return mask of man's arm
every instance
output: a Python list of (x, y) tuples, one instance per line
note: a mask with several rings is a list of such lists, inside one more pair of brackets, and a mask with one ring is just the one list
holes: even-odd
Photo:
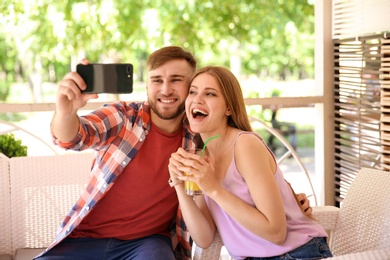
[[(51, 130), (56, 138), (63, 142), (71, 141), (77, 134), (79, 127), (79, 119), (77, 113), (80, 108), (84, 107), (89, 99), (98, 98), (97, 94), (83, 94), (81, 90), (85, 90), (86, 86), (85, 82), (77, 72), (70, 72), (59, 82), (58, 87), (56, 101), (56, 109), (51, 122)], [(82, 60), (81, 64), (89, 64), (88, 60)]]
[(79, 125), (79, 120), (77, 114), (62, 114), (55, 111), (51, 123), (51, 129), (53, 133), (54, 136), (58, 139), (63, 142), (68, 142), (72, 140), (76, 135), (78, 131)]

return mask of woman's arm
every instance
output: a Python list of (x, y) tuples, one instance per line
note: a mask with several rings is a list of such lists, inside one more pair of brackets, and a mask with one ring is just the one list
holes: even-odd
[(186, 152), (180, 147), (177, 153), (172, 154), (169, 165), (170, 177), (176, 191), (184, 220), (194, 242), (199, 246), (203, 248), (207, 248), (212, 244), (216, 230), (215, 224), (211, 216), (203, 195), (196, 195), (195, 199), (185, 193), (184, 183), (177, 178), (183, 176), (183, 172), (177, 169), (183, 166), (183, 160), (189, 160), (187, 156), (193, 157), (194, 155)]

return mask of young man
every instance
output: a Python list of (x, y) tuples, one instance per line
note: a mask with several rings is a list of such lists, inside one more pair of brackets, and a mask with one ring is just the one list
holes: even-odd
[(169, 157), (178, 147), (192, 145), (193, 135), (187, 131), (187, 125), (183, 123), (184, 103), (188, 93), (189, 82), (196, 69), (196, 61), (192, 54), (179, 47), (172, 46), (160, 49), (150, 55), (147, 64), (148, 73), (146, 86), (148, 101), (137, 103), (118, 102), (104, 107), (82, 117), (77, 116), (77, 112), (91, 99), (96, 98), (97, 94), (81, 94), (86, 87), (84, 82), (76, 72), (69, 73), (59, 82), (55, 112), (52, 121), (51, 126), (54, 142), (62, 148), (80, 151), (87, 149), (96, 149), (96, 157), (91, 169), (91, 179), (86, 189), (63, 222), (55, 241), (38, 259), (182, 259), (191, 257), (189, 241), (183, 241), (186, 249), (179, 245), (177, 249), (181, 254), (174, 255), (170, 234), (178, 209), (178, 201), (174, 190), (167, 183), (169, 178), (168, 167)]
[[(91, 177), (86, 189), (63, 222), (55, 240), (37, 259), (180, 259), (191, 259), (190, 239), (178, 208), (178, 201), (175, 191), (167, 182), (169, 178), (168, 166), (170, 155), (180, 147), (195, 147), (194, 136), (188, 130), (188, 124), (184, 119), (184, 105), (188, 92), (189, 84), (196, 67), (196, 61), (192, 54), (175, 45), (159, 49), (150, 55), (147, 64), (148, 73), (146, 86), (148, 99), (146, 102), (132, 103), (119, 102), (105, 106), (85, 116), (79, 117), (76, 112), (91, 99), (96, 98), (97, 94), (82, 94), (81, 90), (85, 89), (85, 83), (75, 71), (67, 74), (59, 84), (56, 107), (51, 126), (54, 142), (64, 149), (80, 150), (91, 149), (96, 150), (96, 156), (91, 169)], [(171, 232), (175, 227), (175, 222), (179, 242), (173, 251), (172, 244), (176, 244), (171, 238)]]

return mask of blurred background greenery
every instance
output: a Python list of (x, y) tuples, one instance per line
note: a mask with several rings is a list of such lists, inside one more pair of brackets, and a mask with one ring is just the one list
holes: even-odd
[[(172, 0), (168, 1), (158, 0), (67, 0), (63, 1), (47, 0), (3, 0), (0, 5), (0, 102), (54, 102), (55, 92), (55, 84), (68, 72), (73, 69), (81, 58), (86, 57), (92, 62), (128, 62), (134, 64), (135, 93), (133, 98), (144, 91), (145, 63), (148, 56), (154, 50), (166, 45), (179, 45), (195, 54), (201, 67), (205, 65), (216, 64), (228, 67), (237, 75), (243, 86), (245, 97), (254, 98), (270, 96), (275, 89), (280, 90), (280, 96), (295, 95), (298, 86), (301, 95), (311, 95), (314, 88), (314, 5), (310, 0)], [(314, 132), (298, 136), (298, 146), (314, 146)], [(248, 109), (249, 114), (268, 121), (268, 112), (255, 106)], [(299, 124), (298, 128), (313, 129), (313, 124), (301, 123), (288, 115), (281, 114), (281, 120), (289, 120)], [(19, 115), (1, 114), (0, 118), (10, 121), (21, 120)]]

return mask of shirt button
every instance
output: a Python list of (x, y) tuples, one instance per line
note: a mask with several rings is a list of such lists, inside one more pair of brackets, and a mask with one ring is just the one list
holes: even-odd
[(126, 165), (126, 161), (122, 161), (122, 165), (125, 166)]
[(91, 208), (88, 206), (86, 206), (85, 209), (88, 210)]
[(143, 138), (138, 139), (141, 141), (139, 142), (143, 142)]

